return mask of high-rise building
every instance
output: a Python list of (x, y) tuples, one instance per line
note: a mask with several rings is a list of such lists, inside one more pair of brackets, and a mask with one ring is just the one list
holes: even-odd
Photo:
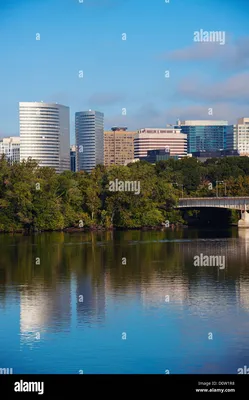
[(76, 146), (74, 145), (73, 144), (70, 148), (70, 154), (71, 170), (72, 172), (76, 172)]
[(116, 165), (124, 165), (127, 159), (133, 159), (134, 155), (134, 138), (137, 132), (138, 131), (127, 131), (127, 127), (112, 127), (110, 131), (104, 131), (104, 162), (105, 166)]
[(4, 138), (0, 139), (0, 157), (4, 154), (8, 161), (12, 164), (15, 162), (20, 162), (20, 138), (21, 137), (17, 136), (16, 137), (12, 137)]
[(58, 174), (66, 170), (70, 170), (70, 129), (69, 125), (70, 121), (70, 116), (69, 107), (60, 104), (37, 102), (19, 102), (19, 109), (20, 133), (20, 161), (30, 158), (37, 160), (40, 166), (45, 167), (50, 167), (55, 169)]
[(237, 120), (237, 124), (232, 126), (232, 129), (227, 139), (227, 147), (232, 150), (238, 150), (241, 156), (249, 156), (249, 118), (240, 118)]
[(104, 164), (104, 114), (100, 112), (90, 110), (88, 111), (76, 112), (75, 117), (75, 125), (76, 147), (76, 165), (77, 171), (84, 171), (89, 172), (93, 169), (99, 164)]
[(191, 153), (205, 150), (206, 151), (217, 151), (226, 149), (226, 142), (227, 134), (231, 128), (228, 127), (228, 121), (202, 120), (188, 120), (186, 121), (178, 121), (178, 123), (175, 127), (181, 128), (181, 132), (187, 134), (188, 149), (188, 153)]
[(180, 128), (175, 128), (173, 128), (159, 129), (148, 128), (140, 129), (135, 136), (134, 141), (134, 158), (146, 157), (149, 150), (154, 150), (165, 149), (169, 152), (171, 156), (176, 156), (183, 157), (187, 155), (187, 135), (181, 132)]

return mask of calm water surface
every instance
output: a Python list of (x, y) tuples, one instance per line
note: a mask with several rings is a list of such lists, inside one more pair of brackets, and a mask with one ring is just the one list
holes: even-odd
[[(237, 373), (237, 369), (249, 364), (249, 232), (235, 229), (224, 231), (202, 231), (190, 230), (159, 232), (142, 232), (136, 231), (74, 234), (50, 233), (36, 235), (32, 237), (0, 235), (0, 368), (13, 368), (13, 373), (54, 373), (87, 374), (122, 373), (155, 373), (164, 374), (167, 369), (170, 374), (200, 373)], [(206, 255), (225, 255), (226, 266), (223, 270), (216, 267), (196, 267), (193, 262), (194, 256), (201, 254)]]

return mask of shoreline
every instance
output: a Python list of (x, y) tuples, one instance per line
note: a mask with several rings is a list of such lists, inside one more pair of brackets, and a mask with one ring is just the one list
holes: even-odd
[[(58, 230), (26, 230), (4, 231), (0, 231), (0, 235), (3, 234), (16, 234), (29, 235), (45, 233), (51, 233), (55, 232), (59, 233), (78, 233), (101, 232), (111, 232), (118, 231), (116, 232), (129, 231), (174, 231), (180, 229), (189, 229), (193, 228), (200, 229), (211, 229), (209, 228), (217, 229), (217, 226), (192, 225), (180, 224), (173, 224), (169, 227), (161, 226), (149, 227), (149, 226), (130, 228), (132, 227), (115, 227), (105, 228), (101, 226), (97, 226), (84, 228), (71, 227)], [(234, 227), (238, 227), (238, 224), (233, 223), (223, 228), (228, 229)]]
[(3, 234), (17, 234), (30, 235), (34, 234), (59, 232), (64, 233), (77, 233), (98, 232), (103, 232), (124, 231), (155, 231), (172, 230), (172, 231), (179, 228), (189, 228), (185, 225), (178, 226), (172, 227), (142, 227), (130, 228), (131, 227), (124, 228), (118, 227), (106, 228), (100, 227), (78, 228), (66, 228), (59, 230), (35, 230), (27, 231), (23, 230), (7, 231), (0, 231), (0, 235)]

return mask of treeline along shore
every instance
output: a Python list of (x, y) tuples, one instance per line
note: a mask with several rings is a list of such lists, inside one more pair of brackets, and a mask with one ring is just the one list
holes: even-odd
[[(203, 163), (194, 158), (186, 158), (179, 160), (170, 159), (166, 161), (161, 161), (153, 165), (143, 161), (130, 164), (126, 166), (114, 166), (110, 167), (98, 166), (90, 173), (67, 171), (59, 175), (52, 169), (38, 166), (37, 162), (31, 159), (10, 165), (3, 155), (0, 161), (0, 232), (12, 232), (69, 231), (91, 229), (156, 229), (187, 224), (186, 215), (193, 216), (193, 210), (185, 213), (175, 208), (180, 197), (216, 197), (216, 181), (224, 182), (219, 187), (219, 196), (249, 196), (249, 157), (230, 157), (215, 159), (210, 159)], [(232, 216), (233, 222), (239, 219), (235, 210)]]

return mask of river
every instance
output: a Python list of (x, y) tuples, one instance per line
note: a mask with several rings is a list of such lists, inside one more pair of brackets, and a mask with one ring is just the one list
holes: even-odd
[[(234, 374), (249, 363), (249, 232), (235, 227), (222, 231), (187, 229), (171, 231), (134, 231), (90, 233), (44, 233), (30, 236), (0, 234), (0, 368), (13, 368), (13, 373), (20, 374), (104, 374), (108, 373), (121, 374), (188, 374)], [(194, 265), (194, 258), (201, 254), (209, 257), (219, 255), (225, 258), (225, 267)]]

